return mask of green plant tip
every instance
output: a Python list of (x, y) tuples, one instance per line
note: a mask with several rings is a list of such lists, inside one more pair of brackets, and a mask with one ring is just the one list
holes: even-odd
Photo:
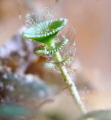
[(25, 31), (23, 32), (22, 36), (25, 38), (27, 38), (38, 41), (45, 44), (50, 44), (54, 39), (59, 31), (64, 28), (67, 23), (68, 20), (66, 19), (61, 18), (59, 19), (49, 21), (41, 22), (42, 23), (37, 23), (33, 25)]

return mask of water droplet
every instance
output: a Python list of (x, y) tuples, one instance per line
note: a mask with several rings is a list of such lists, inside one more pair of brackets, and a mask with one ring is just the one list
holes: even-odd
[(14, 87), (11, 85), (7, 85), (6, 88), (7, 89), (10, 91), (14, 91)]
[(76, 42), (74, 42), (73, 44), (75, 47), (76, 43)]
[(20, 21), (22, 17), (21, 13), (18, 18), (19, 18)]
[(3, 76), (1, 76), (5, 79), (9, 79), (8, 78), (7, 74), (3, 74)]
[(14, 78), (17, 79), (20, 77), (16, 74), (14, 74)]
[(32, 75), (27, 75), (26, 78), (26, 82), (28, 83), (32, 83), (34, 78), (33, 77)]

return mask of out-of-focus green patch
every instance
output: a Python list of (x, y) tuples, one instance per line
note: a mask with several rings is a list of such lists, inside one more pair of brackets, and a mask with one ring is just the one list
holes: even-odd
[(36, 112), (34, 109), (29, 108), (21, 106), (8, 104), (2, 104), (4, 105), (0, 105), (0, 118), (5, 119), (13, 119), (14, 120), (20, 118), (30, 118), (35, 116)]
[(98, 111), (93, 111), (85, 114), (81, 117), (76, 120), (88, 120), (89, 118), (93, 118), (95, 120), (111, 120), (111, 110), (96, 110)]

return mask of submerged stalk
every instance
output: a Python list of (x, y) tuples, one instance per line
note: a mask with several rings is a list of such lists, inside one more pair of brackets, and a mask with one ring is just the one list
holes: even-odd
[[(86, 110), (81, 99), (79, 94), (74, 83), (71, 79), (65, 66), (58, 65), (58, 67), (61, 73), (65, 83), (67, 86), (72, 96), (74, 101), (77, 105), (79, 109), (83, 114), (86, 113)], [(56, 62), (61, 62), (62, 60), (62, 58), (59, 52), (55, 52), (57, 53), (53, 54), (54, 58)]]
[[(39, 42), (45, 45), (39, 45), (35, 51), (33, 51), (37, 54), (42, 55), (46, 55), (50, 54), (53, 55), (54, 59), (58, 66), (57, 66), (60, 71), (65, 82), (73, 98), (75, 103), (77, 104), (79, 109), (82, 113), (86, 113), (86, 110), (83, 104), (78, 92), (74, 83), (71, 79), (65, 66), (66, 65), (61, 65), (62, 61), (63, 61), (61, 56), (59, 52), (63, 47), (65, 45), (69, 42), (68, 41), (67, 39), (62, 41), (56, 41), (56, 39), (55, 39), (59, 31), (63, 29), (66, 25), (68, 21), (69, 20), (61, 18), (59, 19), (51, 20), (47, 21), (43, 21), (39, 23), (36, 22), (37, 20), (34, 21), (30, 16), (31, 15), (27, 15), (29, 16), (28, 18), (29, 20), (27, 21), (33, 25), (25, 31), (24, 31), (22, 35), (24, 38), (28, 38)], [(32, 24), (33, 22), (35, 23), (33, 24)], [(55, 63), (54, 65), (56, 65)], [(37, 16), (36, 17), (37, 19)]]

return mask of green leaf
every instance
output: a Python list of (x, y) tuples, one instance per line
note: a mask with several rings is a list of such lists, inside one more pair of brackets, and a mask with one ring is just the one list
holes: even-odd
[(35, 48), (34, 53), (39, 55), (52, 54), (53, 54), (61, 50), (64, 46), (65, 45), (68, 43), (68, 39), (66, 39), (55, 43), (55, 47), (53, 48), (52, 48), (49, 46), (44, 46), (42, 45), (36, 47), (38, 48)]
[(59, 31), (64, 28), (67, 23), (68, 20), (66, 19), (61, 18), (59, 19), (54, 20), (50, 21), (47, 21), (39, 23), (39, 24), (37, 23), (33, 25), (25, 31), (23, 32), (22, 36), (25, 38), (27, 38), (35, 40), (48, 45), (49, 44), (53, 41)]

